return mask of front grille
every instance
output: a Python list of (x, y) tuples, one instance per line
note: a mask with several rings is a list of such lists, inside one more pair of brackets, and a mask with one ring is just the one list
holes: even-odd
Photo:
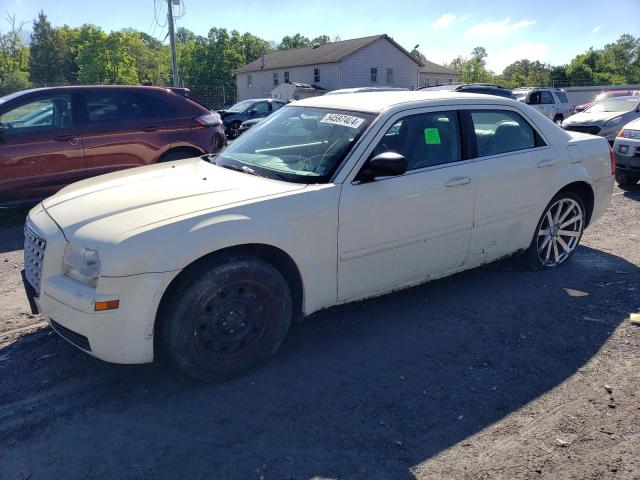
[(40, 288), (42, 268), (46, 246), (46, 242), (43, 237), (38, 235), (28, 219), (24, 228), (24, 262), (25, 276), (27, 280), (35, 290), (38, 296), (40, 293)]
[(565, 126), (565, 130), (578, 132), (596, 135), (600, 132), (601, 128), (596, 126), (576, 125), (571, 125), (566, 127)]
[(91, 351), (91, 349), (88, 338), (61, 325), (53, 320), (50, 320), (51, 326), (59, 335), (72, 344), (86, 351)]

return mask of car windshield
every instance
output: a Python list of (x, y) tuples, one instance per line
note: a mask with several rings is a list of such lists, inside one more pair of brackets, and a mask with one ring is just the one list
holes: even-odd
[(246, 100), (238, 103), (227, 109), (228, 112), (233, 112), (237, 113), (239, 112), (243, 112), (253, 104), (255, 102), (252, 100)]
[(606, 99), (596, 103), (585, 111), (589, 113), (612, 112), (627, 112), (632, 111), (638, 107), (639, 102), (637, 98), (622, 97), (620, 98), (614, 98)]
[(239, 138), (214, 159), (216, 165), (240, 170), (276, 179), (299, 183), (323, 183), (328, 181), (333, 173), (368, 126), (373, 116), (369, 114), (340, 110), (305, 107), (287, 106), (268, 117)]

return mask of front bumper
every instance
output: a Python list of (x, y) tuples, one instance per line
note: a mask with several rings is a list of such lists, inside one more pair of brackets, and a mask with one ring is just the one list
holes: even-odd
[(613, 143), (620, 128), (619, 126), (611, 127), (602, 127), (602, 125), (594, 124), (584, 124), (570, 123), (572, 124), (563, 123), (562, 126), (565, 130), (591, 134), (603, 137), (607, 139), (611, 143)]
[[(152, 362), (153, 358), (153, 339), (156, 310), (163, 292), (170, 280), (165, 273), (153, 273), (116, 278), (100, 278), (97, 291), (62, 275), (47, 278), (43, 285), (43, 292), (38, 300), (41, 313), (57, 333), (75, 346), (96, 357), (107, 362), (128, 364)], [(99, 312), (94, 311), (95, 302), (110, 299), (119, 299), (118, 309)]]
[[(122, 277), (100, 277), (96, 289), (65, 276), (61, 273), (62, 261), (67, 242), (62, 232), (40, 204), (29, 213), (29, 221), (39, 236), (47, 240), (42, 262), (42, 268), (38, 293), (24, 276), (25, 290), (32, 308), (40, 312), (58, 334), (71, 343), (97, 358), (114, 363), (145, 363), (153, 361), (153, 338), (156, 313), (163, 292), (178, 272), (149, 273)], [(95, 302), (119, 299), (119, 308), (112, 310), (95, 312)]]
[(640, 140), (636, 139), (621, 137), (617, 137), (615, 141), (613, 149), (614, 151), (617, 169), (625, 172), (640, 175)]

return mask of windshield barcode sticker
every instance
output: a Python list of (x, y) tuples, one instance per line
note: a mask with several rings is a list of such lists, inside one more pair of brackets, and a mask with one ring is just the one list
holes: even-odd
[(341, 114), (326, 114), (324, 118), (319, 122), (324, 123), (333, 124), (345, 126), (351, 128), (357, 128), (366, 120), (359, 117)]

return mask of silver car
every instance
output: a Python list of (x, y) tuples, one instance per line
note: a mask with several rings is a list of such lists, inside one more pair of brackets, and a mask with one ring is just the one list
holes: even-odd
[(615, 154), (616, 166), (616, 180), (620, 186), (631, 186), (636, 184), (640, 178), (640, 118), (625, 125), (620, 131), (615, 140), (613, 149)]
[(640, 117), (640, 98), (637, 96), (622, 96), (624, 97), (611, 98), (600, 101), (594, 104), (589, 108), (584, 111), (571, 116), (562, 122), (562, 127), (567, 130), (588, 133), (605, 137), (612, 145), (619, 130), (628, 123)]

